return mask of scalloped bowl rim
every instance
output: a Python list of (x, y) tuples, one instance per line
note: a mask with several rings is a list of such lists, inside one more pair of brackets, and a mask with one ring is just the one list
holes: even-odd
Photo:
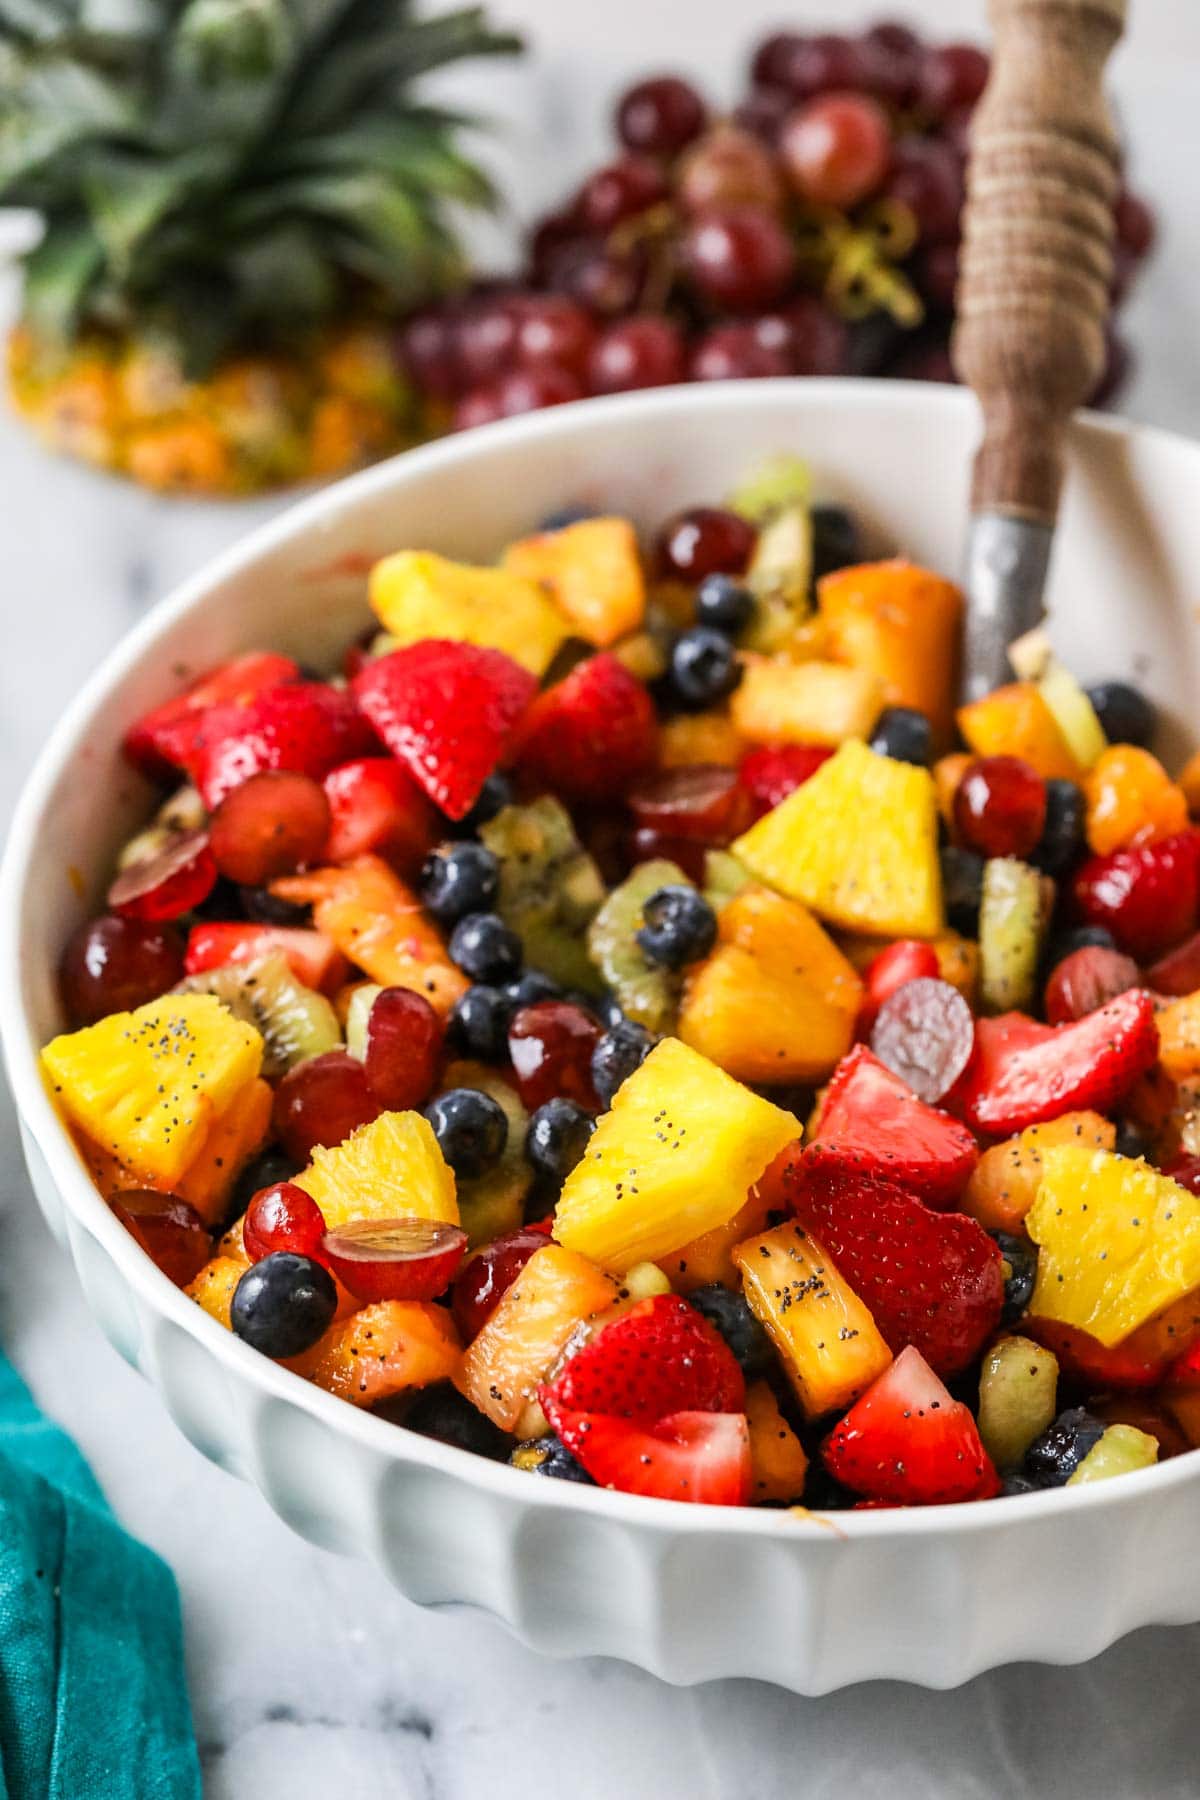
[[(477, 1489), (522, 1500), (528, 1508), (575, 1510), (677, 1536), (752, 1536), (861, 1539), (954, 1538), (994, 1528), (1010, 1531), (1048, 1518), (1132, 1505), (1200, 1478), (1200, 1449), (1116, 1480), (973, 1503), (829, 1513), (693, 1505), (575, 1484), (529, 1480), (527, 1473), (398, 1426), (326, 1393), (243, 1344), (168, 1280), (122, 1226), (92, 1183), (43, 1085), (38, 1066), (39, 1046), (26, 1008), (20, 935), (22, 898), (30, 867), (37, 857), (40, 820), (55, 784), (113, 687), (186, 615), (203, 606), (208, 591), (269, 549), (304, 532), (365, 494), (390, 489), (402, 472), (417, 475), (455, 467), (466, 444), (499, 446), (554, 437), (620, 408), (629, 424), (679, 411), (740, 406), (751, 396), (769, 412), (771, 397), (802, 386), (806, 397), (834, 400), (840, 408), (912, 407), (914, 394), (931, 414), (960, 410), (973, 404), (964, 390), (911, 382), (805, 378), (803, 382), (757, 381), (657, 390), (579, 402), (436, 441), (364, 470), (297, 502), (238, 541), (180, 584), (119, 641), (64, 712), (34, 764), (16, 809), (0, 873), (0, 1033), (17, 1112), (41, 1151), (69, 1214), (102, 1245), (131, 1289), (149, 1306), (193, 1337), (236, 1379), (301, 1409), (397, 1463), (427, 1466)], [(1192, 450), (1200, 468), (1200, 447), (1167, 431), (1086, 415), (1075, 429)]]

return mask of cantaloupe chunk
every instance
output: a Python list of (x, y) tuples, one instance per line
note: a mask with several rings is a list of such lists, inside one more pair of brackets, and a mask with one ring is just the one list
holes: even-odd
[(1079, 783), (1083, 774), (1055, 717), (1038, 687), (1030, 682), (1018, 682), (999, 688), (981, 699), (959, 709), (956, 722), (963, 737), (978, 757), (1002, 754), (1018, 756), (1045, 778), (1065, 778)]
[(681, 714), (663, 721), (659, 731), (658, 752), (660, 766), (664, 768), (684, 767), (702, 763), (713, 763), (725, 766), (736, 766), (750, 746), (725, 710), (708, 710), (693, 714)]
[(752, 1470), (752, 1500), (758, 1503), (798, 1501), (802, 1495), (808, 1464), (807, 1456), (796, 1434), (784, 1419), (773, 1392), (766, 1381), (758, 1380), (747, 1386), (745, 1409), (749, 1433)]
[(454, 639), (505, 652), (536, 676), (542, 676), (568, 634), (568, 622), (539, 584), (511, 570), (460, 564), (431, 552), (406, 550), (385, 557), (372, 568), (369, 590), (371, 608), (399, 648), (430, 638)]
[(429, 1302), (389, 1300), (362, 1307), (340, 1323), (335, 1322), (312, 1349), (286, 1365), (327, 1391), (360, 1407), (372, 1406), (399, 1393), (452, 1378), (461, 1357), (461, 1346), (449, 1309)]
[(962, 1202), (962, 1210), (977, 1219), (986, 1229), (1022, 1233), (1026, 1216), (1033, 1204), (1041, 1181), (1045, 1153), (1060, 1147), (1113, 1150), (1116, 1140), (1116, 1125), (1097, 1112), (1081, 1109), (1031, 1127), (984, 1152), (970, 1177)]
[(743, 677), (730, 702), (730, 715), (737, 730), (751, 742), (768, 745), (812, 745), (834, 747), (851, 738), (864, 738), (870, 733), (883, 707), (883, 688), (877, 677), (867, 671), (823, 660), (798, 661), (747, 654), (742, 657)]
[(318, 1203), (330, 1231), (352, 1220), (414, 1217), (459, 1224), (455, 1177), (443, 1157), (430, 1124), (421, 1113), (411, 1112), (387, 1112), (356, 1130), (339, 1145), (314, 1149), (309, 1166), (293, 1179)]
[(577, 636), (599, 648), (607, 648), (640, 625), (646, 610), (646, 587), (635, 533), (628, 519), (606, 516), (582, 520), (558, 530), (515, 541), (505, 552), (503, 567), (530, 581), (544, 585)]
[(939, 745), (951, 739), (963, 605), (962, 591), (943, 577), (900, 559), (843, 568), (823, 577), (818, 586), (818, 604), (827, 628), (831, 657), (872, 673), (880, 680), (884, 705), (916, 708), (928, 716)]
[(1155, 1015), (1159, 1038), (1159, 1062), (1173, 1080), (1180, 1081), (1200, 1075), (1200, 992), (1177, 998)]

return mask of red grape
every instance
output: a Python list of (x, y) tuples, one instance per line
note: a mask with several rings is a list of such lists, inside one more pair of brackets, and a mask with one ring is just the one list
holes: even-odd
[(759, 322), (733, 322), (713, 327), (695, 345), (689, 363), (689, 378), (700, 381), (785, 376), (795, 372), (789, 331), (781, 320), (775, 319), (776, 331), (762, 332)]
[(909, 27), (899, 22), (884, 21), (864, 32), (861, 42), (867, 73), (867, 84), (871, 92), (895, 106), (904, 107), (911, 104), (916, 94), (922, 55), (921, 40)]
[(214, 888), (218, 872), (209, 845), (208, 832), (194, 831), (174, 836), (160, 852), (122, 870), (109, 887), (107, 902), (115, 914), (153, 924), (172, 920), (200, 905)]
[(329, 802), (321, 785), (303, 774), (276, 770), (257, 773), (231, 791), (219, 804), (210, 822), (209, 835), (213, 858), (220, 873), (240, 885), (259, 887), (318, 861), (329, 838), (331, 819)]
[(936, 978), (940, 972), (936, 950), (927, 942), (911, 939), (899, 939), (877, 954), (864, 972), (864, 995), (859, 1011), (856, 1031), (860, 1037), (868, 1037), (883, 1003), (903, 985), (921, 978)]
[(690, 880), (702, 887), (706, 877), (707, 848), (703, 844), (650, 827), (636, 827), (625, 839), (623, 845), (625, 862), (630, 866), (649, 861), (666, 859), (676, 864)]
[(445, 400), (452, 400), (460, 394), (464, 385), (463, 374), (457, 359), (457, 332), (455, 315), (448, 309), (434, 307), (414, 314), (405, 324), (400, 333), (399, 345), (401, 357), (414, 383), (423, 392)]
[(514, 306), (507, 299), (468, 305), (457, 323), (454, 334), (456, 361), (463, 382), (475, 385), (490, 381), (511, 368), (515, 355), (517, 336), (517, 320)]
[(568, 370), (550, 364), (534, 369), (517, 369), (501, 380), (496, 386), (496, 395), (503, 417), (511, 417), (581, 398), (585, 390), (578, 378)]
[(833, 90), (858, 89), (867, 85), (874, 57), (862, 41), (841, 34), (827, 33), (808, 37), (797, 37), (788, 48), (781, 47), (771, 65), (770, 83), (785, 88), (800, 100)]
[(593, 345), (588, 365), (588, 387), (592, 393), (610, 393), (673, 384), (683, 378), (685, 361), (682, 331), (673, 321), (652, 315), (637, 315), (606, 327)]
[(697, 583), (712, 572), (739, 574), (744, 571), (755, 546), (756, 532), (750, 524), (736, 513), (714, 507), (694, 507), (677, 514), (663, 527), (658, 539), (658, 560), (662, 574)]
[(564, 296), (547, 295), (525, 298), (515, 310), (515, 351), (517, 363), (526, 368), (538, 368), (550, 365), (577, 375), (582, 374), (596, 335), (595, 326), (583, 307)]
[(555, 263), (565, 248), (583, 241), (595, 244), (593, 240), (581, 240), (579, 220), (572, 209), (568, 208), (544, 216), (529, 235), (530, 268), (536, 281), (546, 281), (552, 273)]
[(725, 846), (750, 825), (751, 803), (735, 769), (712, 764), (694, 764), (662, 771), (640, 779), (628, 792), (627, 801), (637, 825), (710, 846)]
[(921, 239), (927, 243), (956, 238), (963, 199), (962, 177), (958, 158), (950, 147), (936, 140), (907, 136), (896, 141), (892, 149), (892, 166), (883, 191), (887, 196), (908, 208), (914, 216)]
[(172, 927), (109, 914), (81, 923), (69, 939), (60, 964), (60, 980), (65, 1008), (74, 1024), (87, 1025), (109, 1014), (134, 1009), (162, 995), (184, 977), (184, 945)]
[(635, 249), (620, 252), (608, 249), (589, 238), (579, 238), (561, 248), (551, 260), (547, 280), (553, 288), (574, 298), (590, 312), (605, 317), (613, 317), (632, 310), (637, 303), (645, 279), (645, 254)]
[(452, 415), (451, 426), (455, 431), (475, 428), (492, 423), (504, 416), (504, 412), (498, 391), (493, 385), (474, 389), (456, 402)]
[(681, 149), (699, 134), (705, 124), (706, 110), (701, 97), (689, 83), (675, 76), (666, 75), (645, 80), (629, 88), (619, 101), (615, 116), (616, 131), (623, 144), (631, 151), (652, 155), (669, 155)]
[(788, 300), (779, 311), (791, 332), (791, 352), (795, 373), (814, 376), (846, 373), (849, 360), (849, 336), (845, 323), (816, 295), (801, 293)]
[(465, 1341), (470, 1342), (482, 1328), (501, 1299), (530, 1258), (550, 1242), (548, 1228), (527, 1226), (495, 1239), (475, 1254), (460, 1269), (454, 1283), (451, 1299), (452, 1312)]
[(442, 1293), (453, 1277), (467, 1249), (467, 1234), (456, 1225), (420, 1217), (407, 1217), (385, 1220), (357, 1220), (325, 1234), (321, 1254), (341, 1282), (359, 1300), (367, 1304), (388, 1300), (429, 1301)]
[(784, 121), (794, 108), (794, 98), (785, 88), (761, 86), (753, 89), (747, 97), (738, 105), (733, 114), (734, 124), (752, 135), (766, 146), (772, 147), (776, 142)]
[(1182, 1152), (1162, 1166), (1162, 1173), (1193, 1194), (1200, 1198), (1200, 1157), (1188, 1155)]
[(171, 1193), (147, 1189), (131, 1189), (115, 1192), (110, 1202), (112, 1211), (165, 1275), (177, 1286), (183, 1287), (192, 1281), (213, 1254), (210, 1234), (195, 1209), (186, 1201)]
[(928, 1104), (936, 1104), (954, 1085), (967, 1066), (973, 1052), (975, 1028), (971, 1008), (958, 990), (941, 979), (920, 976), (901, 985), (881, 1004), (869, 1041), (874, 1054)]
[(1084, 923), (1108, 928), (1119, 947), (1142, 962), (1150, 962), (1185, 939), (1196, 926), (1198, 889), (1197, 870), (1200, 833), (1191, 830), (1152, 843), (1090, 858), (1075, 872), (1070, 886), (1076, 915)]
[(751, 80), (757, 86), (782, 85), (792, 59), (804, 41), (801, 34), (791, 31), (780, 31), (769, 36), (757, 46), (751, 64)]
[(444, 1027), (439, 1015), (423, 995), (403, 987), (384, 988), (375, 998), (367, 1019), (364, 1065), (367, 1085), (374, 1098), (387, 1110), (402, 1111), (418, 1108), (429, 1098), (435, 1083), (444, 1040)]
[(657, 163), (647, 158), (630, 155), (621, 158), (597, 170), (585, 183), (576, 202), (576, 211), (584, 229), (605, 234), (623, 220), (644, 211), (666, 197), (668, 191), (665, 176)]
[(1053, 1025), (1075, 1020), (1097, 1010), (1122, 993), (1141, 985), (1141, 975), (1138, 966), (1129, 956), (1107, 946), (1089, 945), (1070, 953), (1055, 966), (1046, 985), (1044, 1007), (1047, 1021)]
[(867, 95), (831, 93), (815, 100), (793, 114), (784, 127), (779, 142), (780, 155), (791, 184), (800, 197), (812, 203), (839, 209), (853, 208), (879, 188), (888, 170), (891, 146), (890, 123), (879, 105)]
[(581, 1007), (567, 1001), (547, 1000), (520, 1008), (509, 1026), (508, 1047), (518, 1090), (523, 1104), (531, 1111), (554, 1097), (565, 1096), (594, 1111), (598, 1105), (591, 1078), (591, 1056), (601, 1034), (599, 1022)]
[(954, 826), (963, 844), (986, 857), (1027, 857), (1041, 838), (1046, 812), (1046, 793), (1044, 781), (1029, 764), (1014, 756), (1000, 755), (979, 758), (968, 765), (954, 794)]
[(1146, 972), (1146, 984), (1155, 993), (1172, 996), (1185, 996), (1200, 990), (1200, 933), (1194, 933), (1151, 965)]
[(933, 304), (946, 311), (953, 310), (958, 279), (960, 247), (957, 241), (931, 245), (921, 252), (918, 261), (918, 283), (922, 291)]
[(708, 131), (681, 160), (676, 177), (677, 196), (688, 213), (700, 213), (711, 207), (748, 206), (776, 213), (784, 201), (784, 187), (775, 158), (756, 137), (736, 125), (720, 124)]
[(919, 340), (913, 345), (902, 345), (894, 361), (888, 366), (885, 372), (900, 379), (946, 383), (956, 383), (957, 377), (948, 347), (944, 342), (933, 342)]
[(302, 1062), (283, 1076), (274, 1093), (273, 1128), (285, 1151), (297, 1165), (305, 1165), (316, 1146), (334, 1147), (344, 1141), (354, 1130), (376, 1118), (382, 1110), (369, 1091), (363, 1065), (346, 1051), (331, 1051)]
[(681, 246), (682, 261), (694, 287), (706, 298), (732, 311), (747, 311), (770, 304), (784, 292), (795, 271), (795, 252), (790, 236), (782, 224), (767, 212), (744, 206), (710, 210), (695, 217), (686, 229)]
[(259, 1190), (252, 1198), (243, 1220), (242, 1240), (247, 1255), (253, 1263), (275, 1252), (288, 1252), (321, 1260), (320, 1247), (326, 1228), (325, 1219), (317, 1203), (304, 1189), (289, 1181), (280, 1181)]
[(941, 120), (957, 108), (973, 106), (979, 99), (987, 83), (990, 68), (989, 57), (976, 46), (968, 43), (948, 43), (927, 50), (921, 61), (918, 85), (918, 102), (937, 120)]
[(1147, 255), (1153, 246), (1155, 231), (1154, 215), (1147, 204), (1127, 189), (1123, 189), (1115, 202), (1114, 217), (1118, 244), (1139, 260)]

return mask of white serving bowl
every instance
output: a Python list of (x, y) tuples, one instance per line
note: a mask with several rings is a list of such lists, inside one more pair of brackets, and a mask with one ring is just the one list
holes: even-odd
[[(0, 1020), (30, 1175), (51, 1228), (68, 1245), (90, 1304), (109, 1340), (156, 1384), (181, 1431), (210, 1458), (256, 1484), (284, 1520), (316, 1543), (370, 1559), (414, 1601), (473, 1604), (505, 1620), (526, 1643), (555, 1655), (612, 1654), (681, 1684), (725, 1676), (760, 1677), (808, 1694), (885, 1676), (946, 1688), (1011, 1659), (1081, 1662), (1138, 1625), (1200, 1620), (1200, 1452), (1114, 1482), (970, 1506), (841, 1514), (824, 1521), (772, 1511), (691, 1507), (532, 1478), (361, 1414), (252, 1352), (177, 1291), (143, 1254), (96, 1193), (38, 1078), (37, 1047), (62, 1026), (54, 971), (66, 935), (103, 890), (113, 851), (143, 815), (150, 795), (118, 754), (123, 727), (201, 668), (256, 645), (330, 659), (367, 621), (362, 570), (375, 555), (413, 544), (482, 560), (565, 501), (601, 502), (651, 530), (676, 506), (718, 500), (758, 456), (786, 447), (810, 459), (819, 496), (851, 503), (879, 541), (944, 571), (959, 567), (975, 413), (963, 392), (914, 385), (808, 381), (688, 387), (566, 407), (416, 450), (310, 498), (213, 563), (152, 613), (103, 666), (60, 724), (29, 782), (7, 848), (0, 897)], [(1073, 431), (1071, 479), (1052, 579), (1056, 638), (1083, 679), (1133, 673), (1165, 707), (1167, 748), (1179, 753), (1195, 698), (1200, 586), (1200, 448), (1162, 434), (1088, 420)]]

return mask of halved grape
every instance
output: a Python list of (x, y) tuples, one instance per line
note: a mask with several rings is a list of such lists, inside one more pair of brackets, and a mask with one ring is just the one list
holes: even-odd
[(324, 1235), (320, 1254), (349, 1291), (365, 1303), (387, 1300), (430, 1300), (443, 1292), (453, 1277), (468, 1247), (466, 1233), (457, 1225), (416, 1217), (404, 1217), (395, 1219), (354, 1221)]
[(152, 924), (172, 920), (200, 905), (214, 888), (218, 872), (205, 831), (193, 831), (178, 835), (154, 856), (123, 869), (110, 886), (107, 904), (120, 916)]
[(949, 1091), (967, 1066), (974, 1046), (974, 1022), (969, 1005), (956, 988), (937, 978), (921, 977), (902, 984), (881, 1006), (871, 1036), (871, 1047), (875, 1055), (906, 1082), (921, 1099), (933, 1105)]

